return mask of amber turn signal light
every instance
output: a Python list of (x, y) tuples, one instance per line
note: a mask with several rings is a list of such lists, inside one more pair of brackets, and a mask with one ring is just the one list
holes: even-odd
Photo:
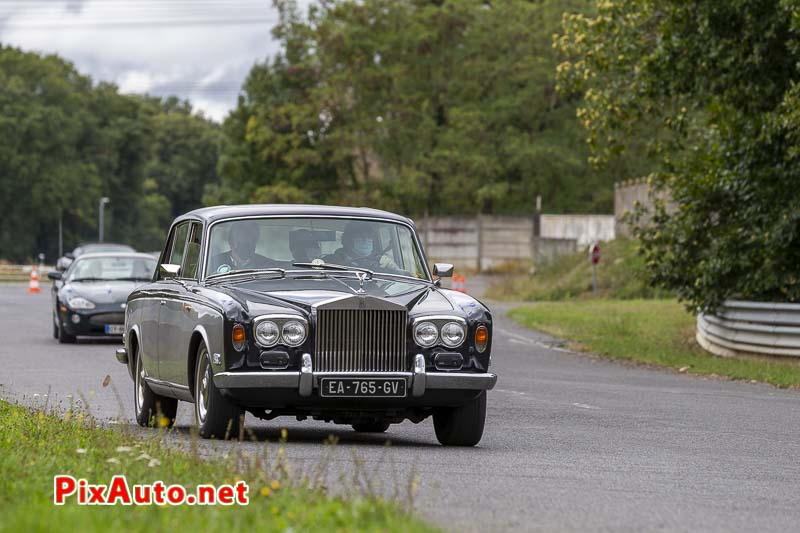
[(479, 353), (483, 353), (487, 347), (489, 338), (488, 330), (485, 326), (481, 325), (476, 329), (475, 336), (475, 346)]
[(243, 349), (245, 342), (245, 332), (244, 327), (240, 324), (235, 324), (232, 330), (232, 340), (233, 346), (237, 351), (241, 351)]

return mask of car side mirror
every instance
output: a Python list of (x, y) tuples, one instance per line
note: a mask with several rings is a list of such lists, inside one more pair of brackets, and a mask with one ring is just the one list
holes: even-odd
[(47, 277), (51, 280), (61, 280), (63, 276), (62, 272), (54, 271), (50, 271), (47, 273)]
[(439, 277), (449, 277), (453, 275), (454, 269), (454, 265), (445, 263), (434, 263), (433, 274)]
[(171, 279), (175, 278), (179, 275), (180, 271), (180, 265), (174, 264), (165, 263), (159, 265), (159, 274), (161, 279)]

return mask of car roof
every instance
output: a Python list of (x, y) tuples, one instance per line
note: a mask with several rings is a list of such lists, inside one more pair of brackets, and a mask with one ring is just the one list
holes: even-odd
[(247, 204), (243, 205), (223, 205), (196, 209), (177, 218), (176, 222), (187, 219), (198, 219), (208, 222), (212, 222), (224, 219), (233, 218), (259, 216), (309, 216), (354, 217), (385, 219), (414, 225), (413, 221), (406, 217), (386, 211), (363, 207), (349, 207), (303, 204)]
[(152, 255), (146, 253), (132, 252), (118, 252), (109, 251), (105, 252), (95, 252), (83, 254), (74, 260), (76, 261), (88, 258), (108, 257), (127, 258), (132, 258), (155, 259)]

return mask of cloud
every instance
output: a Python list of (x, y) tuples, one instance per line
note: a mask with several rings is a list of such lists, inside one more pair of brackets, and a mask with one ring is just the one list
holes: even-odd
[(137, 2), (102, 0), (75, 0), (53, 1), (30, 0), (25, 2), (0, 4), (0, 41), (28, 50), (58, 54), (74, 63), (77, 68), (94, 79), (115, 82), (123, 92), (145, 92), (161, 96), (173, 94), (190, 101), (212, 119), (221, 120), (235, 104), (242, 83), (252, 65), (276, 53), (280, 47), (272, 38), (270, 32), (278, 18), (278, 12), (266, 0), (230, 0), (226, 2), (213, 2), (209, 0), (142, 0)]

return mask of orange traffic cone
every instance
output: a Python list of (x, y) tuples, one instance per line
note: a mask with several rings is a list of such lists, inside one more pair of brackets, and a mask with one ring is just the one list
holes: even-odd
[(461, 275), (460, 280), (460, 285), (459, 289), (461, 293), (467, 294), (466, 285), (466, 279), (464, 275)]
[(31, 274), (29, 284), (28, 293), (40, 293), (39, 280), (37, 269), (36, 267), (32, 267)]
[(456, 274), (453, 274), (452, 278), (451, 289), (460, 293), (459, 278)]

